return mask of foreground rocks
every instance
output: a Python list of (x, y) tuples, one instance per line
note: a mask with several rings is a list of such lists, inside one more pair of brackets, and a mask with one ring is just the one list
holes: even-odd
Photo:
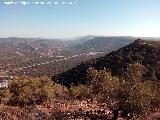
[[(30, 106), (21, 108), (22, 107), (1, 106), (0, 109), (0, 120), (113, 120), (113, 112), (109, 109), (105, 103), (100, 104), (96, 103), (92, 103), (85, 101), (70, 101), (66, 102), (62, 101), (57, 101), (55, 100), (54, 102), (50, 104), (46, 104), (34, 106)], [(154, 114), (150, 114), (147, 118), (139, 118), (141, 119), (135, 118), (124, 118), (121, 116), (118, 117), (118, 120), (159, 120), (160, 116), (160, 112), (158, 109)]]
[(71, 102), (58, 101), (54, 101), (54, 103), (50, 104), (46, 104), (35, 106), (26, 107), (22, 108), (18, 107), (13, 107), (9, 106), (7, 107), (5, 106), (0, 108), (0, 120), (40, 120), (75, 120), (73, 119), (89, 120), (97, 119), (104, 120), (108, 120), (112, 119), (112, 111), (107, 108), (105, 104), (96, 104), (88, 103), (85, 101), (79, 102), (81, 101)]

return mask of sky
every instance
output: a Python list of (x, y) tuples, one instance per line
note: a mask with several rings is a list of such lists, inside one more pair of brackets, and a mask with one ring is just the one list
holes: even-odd
[[(14, 5), (14, 4), (7, 5), (3, 3), (11, 0), (0, 0), (0, 37), (32, 37), (55, 38), (68, 38), (72, 37), (89, 35), (108, 36), (124, 36), (147, 37), (160, 37), (160, 0), (62, 0), (67, 3), (71, 2), (73, 3), (69, 5), (65, 4), (59, 4), (63, 1), (61, 0), (23, 0), (31, 3), (37, 1), (46, 3), (51, 1), (60, 3), (57, 5), (54, 4), (50, 5), (45, 4), (43, 5), (30, 4), (26, 5), (18, 4)], [(13, 0), (11, 1), (18, 2), (22, 2), (19, 0)]]

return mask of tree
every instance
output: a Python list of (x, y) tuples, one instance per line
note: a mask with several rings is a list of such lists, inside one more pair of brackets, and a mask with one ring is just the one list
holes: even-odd
[(106, 69), (102, 70), (96, 70), (92, 68), (93, 69), (89, 69), (88, 72), (88, 80), (92, 88), (93, 94), (97, 95), (101, 98), (105, 100), (108, 98), (117, 96), (118, 93), (121, 86), (120, 80), (118, 78), (111, 75), (111, 72), (107, 71)]
[(10, 99), (11, 103), (19, 105), (23, 105), (38, 104), (51, 100), (55, 95), (54, 83), (48, 78), (47, 77), (35, 78), (24, 77), (20, 77), (13, 80), (10, 87), (10, 91), (12, 95)]
[(131, 85), (131, 89), (130, 91), (126, 90), (126, 91), (128, 95), (123, 101), (123, 105), (125, 109), (128, 113), (132, 113), (136, 115), (147, 115), (151, 110), (151, 103), (155, 96), (155, 92), (153, 91), (152, 90), (153, 84), (147, 81), (148, 82), (144, 82), (136, 83), (132, 86)]
[(121, 77), (123, 81), (128, 82), (128, 81), (131, 82), (132, 80), (133, 83), (136, 82), (142, 81), (144, 73), (145, 73), (145, 68), (142, 64), (136, 63), (132, 64), (129, 64), (125, 71), (122, 73)]
[(92, 92), (91, 87), (87, 85), (81, 85), (77, 86), (72, 86), (69, 90), (69, 92), (71, 96), (73, 99), (77, 99), (82, 100), (86, 98), (89, 99), (87, 98), (91, 98), (92, 93), (91, 95)]
[(143, 65), (137, 63), (133, 64), (129, 64), (127, 69), (126, 70), (122, 75), (122, 81), (123, 79), (122, 88), (122, 92), (120, 96), (120, 100), (121, 106), (124, 108), (122, 109), (128, 113), (131, 113), (137, 115), (147, 115), (150, 111), (151, 113), (152, 103), (154, 101), (156, 101), (156, 92), (158, 87), (155, 86), (157, 85), (153, 82), (155, 81), (149, 81), (151, 80), (144, 81), (143, 76), (145, 72), (145, 69)]

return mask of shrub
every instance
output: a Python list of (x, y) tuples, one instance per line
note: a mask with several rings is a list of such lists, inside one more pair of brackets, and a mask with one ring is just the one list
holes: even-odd
[(92, 68), (93, 69), (89, 69), (88, 72), (88, 78), (90, 79), (88, 79), (90, 82), (90, 86), (91, 84), (93, 95), (94, 93), (97, 97), (98, 94), (99, 98), (101, 98), (105, 100), (110, 98), (115, 97), (117, 96), (119, 91), (121, 88), (121, 84), (119, 79), (118, 78), (111, 75), (111, 72), (107, 72), (106, 70), (99, 70), (99, 71)]
[(82, 100), (86, 98), (91, 98), (91, 93), (92, 91), (90, 86), (84, 85), (81, 85), (77, 86), (72, 86), (69, 90), (69, 92), (72, 98), (74, 99), (78, 99)]
[(144, 72), (145, 74), (145, 69), (143, 65), (139, 64), (135, 63), (137, 64), (129, 64), (127, 69), (126, 70), (122, 75), (122, 81), (123, 79), (122, 87), (123, 87), (121, 96), (120, 97), (121, 106), (129, 113), (133, 113), (136, 115), (146, 115), (150, 112), (151, 112), (152, 105), (156, 103), (153, 102), (158, 102), (158, 88), (154, 81), (150, 81), (150, 80), (145, 81), (143, 78)]
[(123, 102), (123, 105), (125, 109), (126, 109), (128, 113), (133, 113), (137, 115), (147, 115), (150, 111), (151, 113), (151, 103), (154, 99), (155, 98), (155, 94), (153, 90), (152, 92), (152, 87), (153, 87), (151, 83), (147, 82), (143, 82), (139, 83), (135, 83), (132, 87), (131, 85), (131, 90), (129, 91), (127, 90), (123, 92), (127, 92), (127, 95)]
[(137, 82), (141, 82), (143, 78), (143, 76), (145, 72), (145, 67), (142, 65), (138, 63), (134, 63), (136, 64), (129, 64), (126, 70), (124, 71), (123, 72), (121, 76), (122, 80), (126, 82), (131, 82), (129, 83), (134, 82), (132, 83)]
[(35, 78), (23, 77), (19, 77), (21, 78), (17, 78), (11, 82), (10, 91), (12, 95), (10, 99), (10, 100), (12, 104), (25, 105), (35, 104), (39, 104), (43, 102), (51, 100), (55, 95), (54, 83), (48, 78), (47, 77)]

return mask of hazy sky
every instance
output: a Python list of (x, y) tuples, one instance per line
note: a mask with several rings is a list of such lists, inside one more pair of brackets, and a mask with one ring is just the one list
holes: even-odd
[[(160, 37), (160, 0), (62, 0), (68, 2), (69, 1), (76, 2), (76, 4), (70, 5), (36, 5), (31, 4), (24, 6), (19, 4), (17, 5), (6, 5), (1, 1), (12, 1), (10, 0), (1, 0), (0, 5), (0, 37), (9, 37), (13, 36), (22, 37), (37, 37), (58, 38), (73, 37), (77, 36), (92, 35), (96, 35), (115, 36), (120, 35), (125, 36), (123, 35), (132, 36), (145, 36), (156, 37), (154, 36)], [(33, 0), (36, 1), (42, 1), (46, 2), (49, 1), (56, 2), (56, 1), (60, 2), (61, 0)], [(32, 1), (30, 0), (22, 0), (25, 1)], [(16, 1), (21, 1), (19, 0), (13, 0)]]

